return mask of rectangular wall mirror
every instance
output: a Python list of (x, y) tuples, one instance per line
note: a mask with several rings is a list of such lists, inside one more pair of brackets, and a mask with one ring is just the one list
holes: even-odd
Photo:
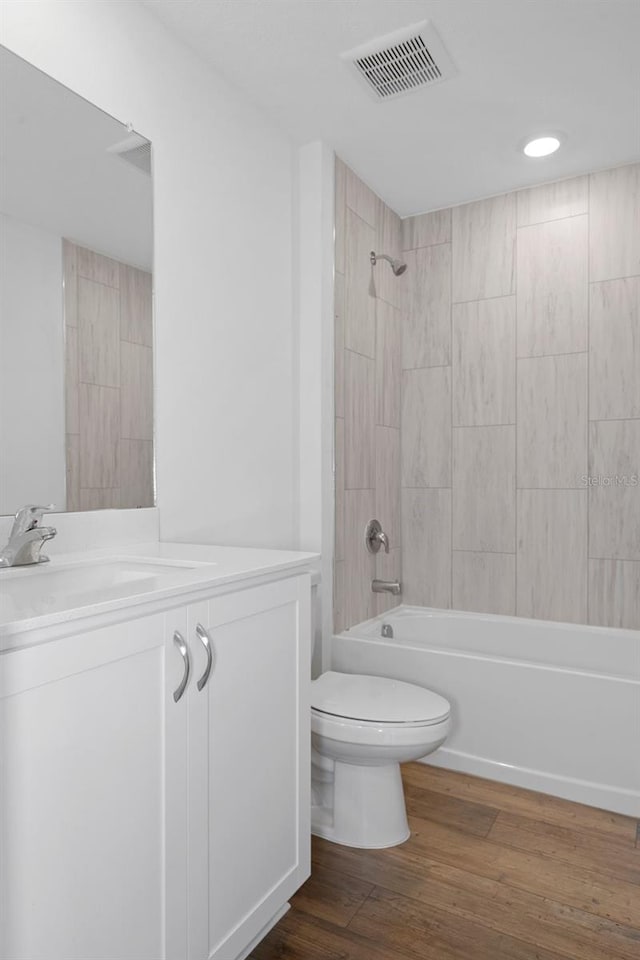
[(0, 515), (13, 514), (23, 503), (55, 504), (58, 511), (148, 507), (155, 503), (153, 431), (153, 208), (150, 141), (0, 46), (0, 496)]

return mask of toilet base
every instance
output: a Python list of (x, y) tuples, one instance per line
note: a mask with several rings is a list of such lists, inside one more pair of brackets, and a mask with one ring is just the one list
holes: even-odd
[(365, 849), (380, 849), (395, 846), (406, 841), (410, 836), (399, 764), (373, 765), (361, 765), (323, 759), (322, 770), (314, 769), (314, 799), (316, 803), (312, 806), (311, 831), (315, 835), (346, 846)]

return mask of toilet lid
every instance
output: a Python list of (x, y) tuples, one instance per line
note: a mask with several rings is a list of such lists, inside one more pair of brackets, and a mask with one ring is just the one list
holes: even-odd
[(311, 704), (313, 709), (323, 713), (355, 720), (394, 723), (435, 723), (447, 718), (450, 713), (450, 704), (445, 698), (420, 686), (387, 678), (339, 673), (328, 671), (311, 683)]

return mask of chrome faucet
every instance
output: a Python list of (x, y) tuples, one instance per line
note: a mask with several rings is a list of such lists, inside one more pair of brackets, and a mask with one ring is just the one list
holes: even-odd
[(369, 552), (374, 554), (378, 552), (383, 545), (385, 553), (389, 553), (390, 546), (388, 536), (383, 530), (379, 521), (375, 519), (371, 519), (368, 523), (365, 529), (365, 544)]
[(0, 552), (0, 567), (9, 567), (47, 562), (49, 558), (40, 554), (41, 549), (44, 543), (54, 538), (57, 532), (55, 528), (38, 526), (44, 513), (55, 509), (53, 504), (48, 506), (27, 505), (21, 508), (16, 514), (9, 540)]
[[(374, 593), (389, 593), (395, 596), (399, 596), (402, 591), (402, 586), (400, 582), (396, 580), (394, 581), (386, 581), (378, 579), (373, 579), (371, 582), (371, 588)], [(383, 637), (387, 635), (383, 633)]]

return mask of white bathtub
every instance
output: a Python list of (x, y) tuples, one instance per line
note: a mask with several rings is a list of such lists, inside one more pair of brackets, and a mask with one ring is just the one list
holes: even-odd
[[(452, 705), (453, 728), (445, 746), (429, 758), (429, 763), (533, 789), (628, 815), (640, 816), (640, 632), (416, 607), (403, 606), (333, 637), (332, 668), (339, 671), (387, 676), (417, 683), (444, 695)], [(381, 637), (382, 624), (391, 625), (394, 638)]]

